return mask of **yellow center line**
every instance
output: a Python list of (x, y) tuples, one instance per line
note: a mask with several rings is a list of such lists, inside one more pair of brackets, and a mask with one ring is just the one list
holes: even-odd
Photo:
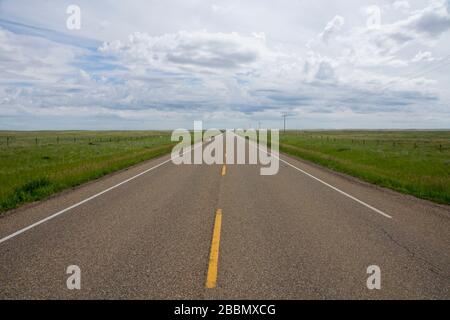
[(218, 209), (216, 212), (215, 221), (212, 240), (211, 247), (209, 263), (206, 284), (206, 288), (211, 289), (216, 287), (217, 279), (218, 262), (219, 252), (220, 238), (222, 218), (222, 210)]
[(221, 176), (225, 176), (226, 174), (226, 165), (223, 165), (221, 174), (223, 175)]

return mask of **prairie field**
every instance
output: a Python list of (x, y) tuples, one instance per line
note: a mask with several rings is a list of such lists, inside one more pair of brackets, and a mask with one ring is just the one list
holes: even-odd
[(84, 131), (10, 132), (2, 131), (0, 135), (0, 212), (15, 208), (22, 204), (42, 199), (54, 193), (100, 177), (107, 174), (162, 155), (170, 152), (174, 144), (170, 140), (170, 132), (142, 131)]
[(445, 204), (450, 204), (450, 131), (290, 131), (280, 136), (280, 151), (359, 178), (368, 182), (422, 198)]

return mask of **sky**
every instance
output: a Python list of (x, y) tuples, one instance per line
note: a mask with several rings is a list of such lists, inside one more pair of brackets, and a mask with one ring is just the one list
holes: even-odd
[[(161, 129), (192, 128), (194, 121), (203, 121), (205, 128), (283, 128), (282, 114), (287, 114), (287, 129), (450, 129), (450, 0), (276, 0), (148, 0), (50, 1), (0, 0), (0, 130), (143, 129)], [(80, 10), (78, 20), (68, 8), (74, 5)], [(74, 21), (80, 21), (79, 28), (72, 28)]]

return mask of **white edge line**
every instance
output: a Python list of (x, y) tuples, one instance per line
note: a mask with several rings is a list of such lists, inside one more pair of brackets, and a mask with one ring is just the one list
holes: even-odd
[(386, 217), (387, 218), (392, 219), (393, 217), (376, 208), (353, 196), (333, 186), (318, 178), (303, 170), (298, 168), (290, 163), (276, 156), (274, 156), (284, 163), (295, 169), (312, 178), (321, 183), (338, 192), (355, 201), (378, 213)]
[[(380, 210), (349, 194), (343, 191), (338, 188), (333, 186), (326, 182), (299, 168), (284, 160), (275, 154), (271, 155), (273, 156), (282, 162), (295, 169), (302, 173), (319, 182), (334, 190), (347, 197), (372, 210), (381, 215), (387, 218), (392, 219), (393, 219), (393, 217)], [(260, 148), (259, 149), (259, 145), (256, 145), (256, 148), (265, 152), (268, 156), (269, 154), (267, 151)], [(253, 141), (248, 141), (250, 142), (248, 143), (255, 144)], [(239, 138), (243, 139), (243, 138), (235, 134)]]
[[(142, 172), (123, 181), (96, 194), (85, 199), (75, 204), (53, 214), (39, 221), (17, 231), (1, 239), (0, 240), (0, 244), (9, 240), (27, 231), (56, 217), (87, 202), (96, 198), (108, 192), (141, 176), (153, 170), (162, 166), (171, 161), (172, 161), (172, 156), (171, 158)], [(190, 147), (187, 151), (182, 153), (182, 155), (178, 155), (174, 158), (177, 158), (187, 153), (191, 152), (201, 146), (202, 146), (203, 142), (202, 142), (195, 146)]]

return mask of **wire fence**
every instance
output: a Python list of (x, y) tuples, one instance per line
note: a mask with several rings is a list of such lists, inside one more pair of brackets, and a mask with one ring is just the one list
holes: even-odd
[(72, 136), (68, 135), (54, 136), (0, 136), (0, 148), (19, 147), (41, 146), (50, 145), (84, 144), (116, 143), (121, 142), (136, 142), (150, 140), (165, 139), (169, 139), (171, 135), (163, 134), (152, 135), (132, 136), (113, 136), (115, 135), (107, 136)]
[[(437, 150), (441, 152), (450, 151), (450, 139), (433, 139), (419, 138), (415, 139), (411, 138), (407, 139), (401, 138), (396, 139), (394, 138), (384, 138), (366, 137), (368, 138), (357, 137), (339, 136), (339, 137), (327, 135), (296, 133), (286, 135), (286, 139), (289, 139), (289, 136), (295, 136), (307, 142), (314, 142), (328, 144), (334, 144), (338, 145), (344, 144), (350, 146), (362, 146), (372, 147), (376, 146), (383, 147), (388, 147), (398, 149), (404, 148), (405, 149), (416, 149)], [(283, 143), (283, 136), (281, 140)]]

